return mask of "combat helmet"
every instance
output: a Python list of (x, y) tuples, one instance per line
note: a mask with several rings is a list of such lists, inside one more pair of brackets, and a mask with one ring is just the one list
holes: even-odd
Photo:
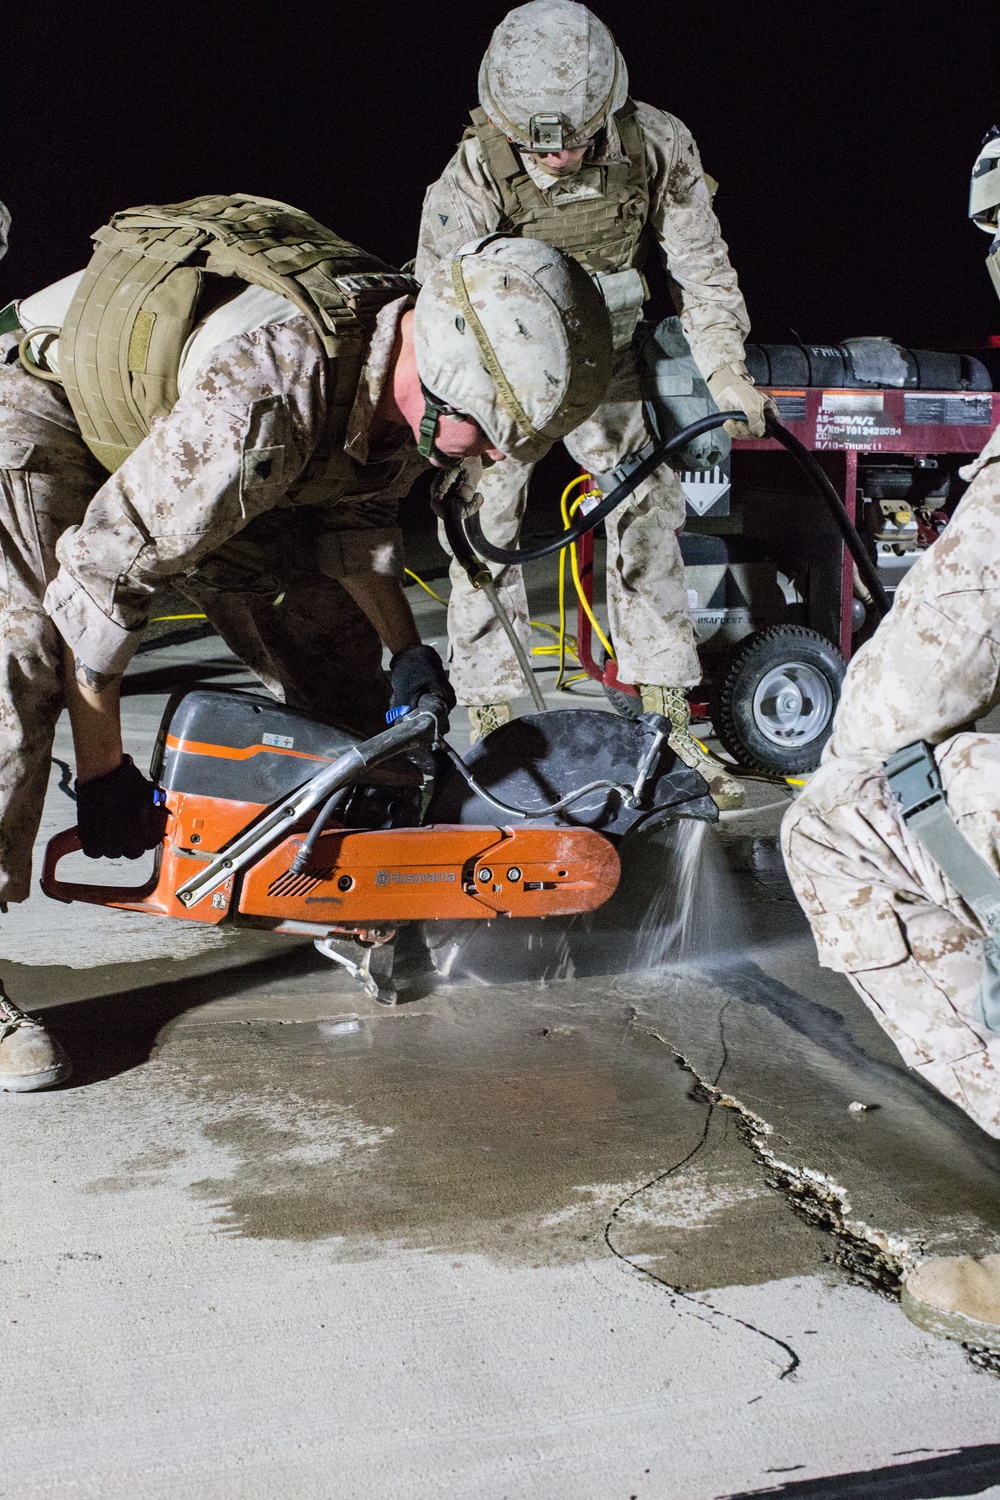
[(604, 396), (611, 372), (612, 340), (609, 313), (593, 281), (575, 260), (537, 239), (491, 235), (469, 243), (436, 267), (418, 295), (414, 315), (414, 352), (426, 402), (420, 447), (429, 457), (439, 414), (470, 416), (503, 454), (533, 463), (542, 457), (554, 443), (589, 417)]
[(985, 138), (973, 168), (970, 190), (969, 215), (975, 223), (993, 238), (987, 256), (987, 266), (995, 288), (1000, 296), (1000, 130), (995, 125)]
[(531, 0), (507, 13), (494, 32), (479, 71), (479, 101), (490, 120), (518, 146), (530, 152), (555, 152), (585, 144), (601, 129), (610, 114), (622, 107), (629, 91), (627, 69), (610, 31), (586, 6), (573, 0)]

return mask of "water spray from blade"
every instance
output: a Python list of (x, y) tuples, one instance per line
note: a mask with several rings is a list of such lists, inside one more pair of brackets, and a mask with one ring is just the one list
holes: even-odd
[(696, 820), (681, 820), (657, 833), (659, 876), (637, 931), (629, 968), (647, 970), (668, 967), (701, 966), (745, 948), (747, 933), (738, 884), (725, 856), (714, 826)]

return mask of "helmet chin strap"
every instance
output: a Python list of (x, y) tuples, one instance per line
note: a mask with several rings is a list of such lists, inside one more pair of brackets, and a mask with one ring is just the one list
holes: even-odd
[(443, 468), (453, 468), (462, 463), (462, 459), (445, 453), (436, 446), (435, 439), (439, 418), (444, 415), (467, 421), (476, 421), (470, 415), (440, 400), (421, 382), (421, 389), (425, 402), (424, 414), (419, 425), (418, 451), (423, 457), (437, 462)]
[(443, 467), (453, 467), (460, 461), (443, 453), (437, 446), (435, 440), (439, 417), (449, 409), (444, 407), (424, 389), (425, 405), (424, 413), (419, 426), (418, 452), (425, 458), (434, 462)]

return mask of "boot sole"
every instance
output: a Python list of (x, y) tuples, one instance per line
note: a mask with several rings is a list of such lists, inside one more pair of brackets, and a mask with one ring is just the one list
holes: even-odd
[(901, 1290), (901, 1308), (909, 1320), (925, 1332), (982, 1348), (1000, 1355), (1000, 1326), (984, 1323), (958, 1312), (939, 1309), (915, 1297), (904, 1284)]
[(72, 1065), (67, 1061), (63, 1061), (48, 1069), (30, 1074), (18, 1075), (0, 1075), (0, 1091), (13, 1092), (28, 1092), (44, 1090), (64, 1081), (72, 1074)]

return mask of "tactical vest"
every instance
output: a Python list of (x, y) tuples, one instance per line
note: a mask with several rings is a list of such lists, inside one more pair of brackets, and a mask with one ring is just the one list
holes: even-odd
[(138, 207), (122, 211), (92, 237), (97, 245), (59, 333), (60, 375), (85, 442), (101, 463), (112, 473), (147, 435), (153, 420), (169, 412), (178, 399), (178, 372), (182, 351), (196, 321), (205, 278), (212, 275), (258, 285), (289, 299), (309, 318), (337, 366), (324, 452), (342, 441), (377, 312), (386, 303), (417, 288), (417, 283), (336, 235), (299, 210), (277, 201), (243, 195), (201, 197), (175, 205)]
[(613, 116), (627, 161), (600, 165), (603, 182), (602, 196), (552, 203), (531, 179), (517, 153), (501, 130), (491, 124), (481, 107), (471, 111), (472, 126), (465, 138), (476, 137), (501, 198), (501, 219), (496, 231), (503, 234), (518, 233), (544, 241), (574, 257), (591, 275), (619, 271), (637, 265), (650, 209), (643, 136), (635, 115), (635, 104), (630, 100)]

